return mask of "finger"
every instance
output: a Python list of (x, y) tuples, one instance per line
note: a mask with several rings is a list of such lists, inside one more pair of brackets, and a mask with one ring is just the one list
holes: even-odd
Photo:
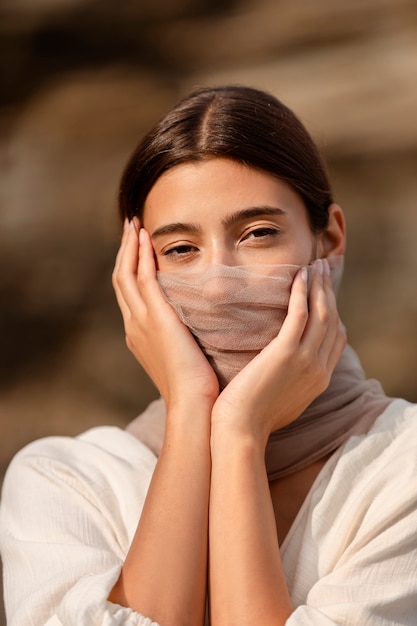
[(131, 275), (136, 275), (138, 270), (139, 248), (139, 240), (138, 235), (139, 231), (138, 224), (139, 223), (137, 218), (133, 218), (131, 221), (126, 231), (126, 237), (121, 248), (121, 256), (119, 269), (121, 273), (125, 273)]
[(336, 308), (336, 296), (332, 285), (330, 269), (329, 263), (327, 259), (323, 259), (323, 269), (324, 267), (323, 276), (323, 283), (329, 305)]
[(142, 227), (139, 233), (139, 263), (137, 279), (138, 286), (144, 303), (155, 319), (159, 317), (165, 326), (169, 323), (173, 323), (177, 325), (179, 321), (184, 328), (185, 326), (172, 306), (167, 300), (157, 279), (157, 271), (154, 251), (149, 233)]
[(163, 298), (165, 303), (166, 299), (164, 295), (157, 279), (157, 271), (153, 246), (149, 233), (142, 227), (139, 232), (139, 240), (140, 244), (139, 251), (139, 259), (138, 274), (137, 278), (139, 287), (142, 295), (145, 300), (149, 298)]
[(288, 307), (288, 311), (278, 336), (280, 343), (286, 343), (289, 345), (298, 345), (305, 331), (309, 316), (308, 307), (308, 285), (307, 287), (308, 275), (307, 268), (303, 267), (297, 273), (292, 284)]
[(123, 229), (122, 233), (121, 244), (117, 253), (115, 261), (115, 264), (112, 277), (114, 280), (118, 271), (120, 263), (121, 253), (122, 250), (127, 237), (127, 233), (129, 225), (129, 220), (128, 222), (127, 217), (124, 221)]
[(153, 246), (148, 232), (142, 227), (139, 232), (139, 258), (138, 277), (145, 282), (148, 280), (152, 281), (156, 280), (156, 269)]
[(141, 305), (141, 300), (137, 282), (137, 278), (139, 251), (139, 243), (135, 220), (132, 220), (129, 225), (120, 250), (120, 256), (118, 260), (117, 270), (115, 272), (115, 291), (119, 301), (123, 301), (130, 311), (133, 311), (136, 307)]
[(340, 359), (341, 355), (346, 344), (346, 336), (345, 329), (340, 320), (336, 304), (336, 299), (330, 279), (330, 272), (325, 261), (325, 271), (323, 275), (323, 286), (327, 297), (329, 320), (325, 327), (326, 331), (319, 347), (317, 355), (317, 364), (319, 365), (328, 384), (335, 368)]
[(346, 330), (343, 324), (340, 321), (334, 343), (329, 353), (327, 363), (327, 370), (331, 376), (336, 366), (339, 361), (347, 342)]
[(116, 283), (114, 283), (114, 289), (116, 297), (117, 302), (121, 312), (123, 318), (125, 321), (130, 314), (130, 311), (128, 306), (121, 292)]
[(323, 262), (324, 269), (323, 276), (323, 286), (326, 297), (327, 303), (328, 320), (325, 334), (319, 350), (319, 355), (325, 360), (327, 360), (332, 350), (340, 332), (341, 324), (337, 308), (336, 298), (334, 292), (330, 277), (330, 270), (326, 258)]
[(324, 274), (323, 261), (320, 259), (315, 261), (312, 267), (312, 278), (310, 290), (308, 298), (309, 314), (308, 320), (303, 338), (304, 347), (312, 351), (318, 351), (328, 329), (328, 325), (330, 317), (329, 312), (327, 294), (324, 285)]
[(123, 317), (127, 316), (128, 310), (127, 305), (123, 297), (120, 289), (118, 284), (118, 280), (120, 269), (120, 265), (123, 252), (127, 239), (129, 227), (129, 222), (127, 217), (124, 222), (121, 243), (115, 259), (115, 264), (112, 275), (112, 285), (115, 292), (116, 298)]

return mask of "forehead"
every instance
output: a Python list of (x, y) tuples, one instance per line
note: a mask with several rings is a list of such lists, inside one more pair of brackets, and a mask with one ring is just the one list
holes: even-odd
[(162, 222), (179, 221), (197, 221), (205, 215), (209, 215), (213, 220), (217, 217), (226, 217), (228, 213), (254, 206), (275, 206), (284, 210), (288, 210), (295, 206), (305, 208), (301, 197), (287, 183), (268, 173), (225, 158), (215, 158), (203, 161), (184, 163), (170, 169), (158, 179), (146, 198), (143, 215), (144, 225), (147, 229), (154, 228)]

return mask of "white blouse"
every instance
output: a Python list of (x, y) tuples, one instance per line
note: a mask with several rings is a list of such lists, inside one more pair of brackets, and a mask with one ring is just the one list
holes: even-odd
[[(17, 454), (9, 467), (4, 483), (0, 515), (0, 546), (4, 564), (5, 605), (9, 626), (157, 626), (150, 618), (106, 601), (117, 578), (134, 534), (156, 461), (155, 455), (143, 444), (127, 432), (115, 427), (97, 427), (75, 438), (51, 437), (32, 443)], [(287, 626), (389, 626), (415, 626), (417, 622), (417, 405), (396, 399), (377, 420), (368, 435), (353, 436), (329, 460), (317, 478), (281, 548), (284, 569), (295, 611), (287, 621)]]

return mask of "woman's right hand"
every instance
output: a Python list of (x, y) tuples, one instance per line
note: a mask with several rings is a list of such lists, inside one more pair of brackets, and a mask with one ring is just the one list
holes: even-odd
[(121, 245), (116, 260), (112, 280), (119, 306), (123, 317), (127, 346), (154, 382), (165, 401), (167, 408), (184, 404), (189, 399), (201, 402), (205, 400), (212, 405), (219, 394), (218, 382), (214, 372), (189, 330), (181, 321), (174, 310), (165, 298), (157, 280), (153, 248), (149, 235), (140, 225), (138, 219), (134, 218), (130, 223), (125, 223)]

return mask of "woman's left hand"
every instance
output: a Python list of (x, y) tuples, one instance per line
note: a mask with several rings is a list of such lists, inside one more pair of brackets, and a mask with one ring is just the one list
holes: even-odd
[(327, 259), (314, 262), (311, 289), (308, 295), (306, 268), (301, 269), (296, 276), (292, 287), (287, 315), (279, 333), (229, 384), (219, 396), (212, 410), (212, 430), (224, 426), (233, 428), (238, 433), (249, 434), (266, 445), (270, 433), (294, 421), (307, 407), (311, 402), (327, 388), (334, 369), (346, 344), (346, 335), (338, 314)]

